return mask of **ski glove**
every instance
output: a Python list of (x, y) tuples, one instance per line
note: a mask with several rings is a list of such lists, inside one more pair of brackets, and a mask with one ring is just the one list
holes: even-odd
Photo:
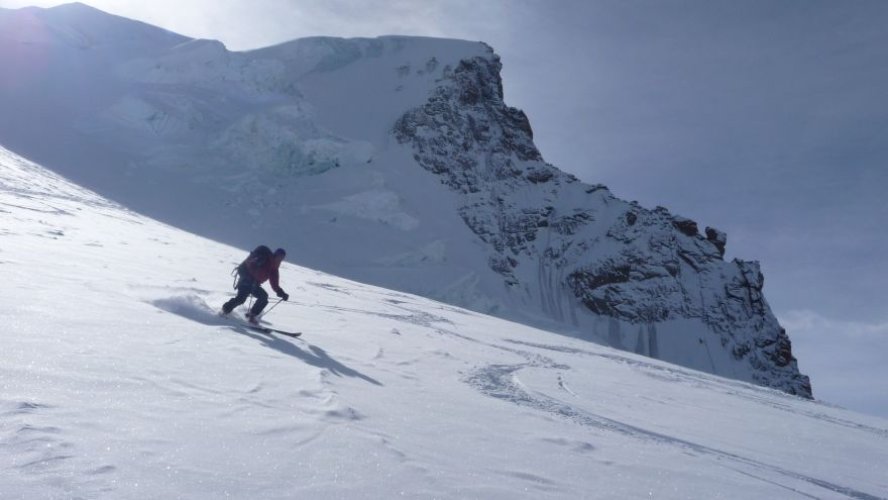
[(278, 292), (277, 291), (277, 296), (281, 298), (285, 301), (288, 301), (289, 297), (289, 294), (288, 294), (282, 290)]

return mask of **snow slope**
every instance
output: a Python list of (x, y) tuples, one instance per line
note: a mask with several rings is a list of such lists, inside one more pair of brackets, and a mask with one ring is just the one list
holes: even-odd
[(660, 208), (650, 210), (614, 197), (605, 187), (588, 185), (544, 162), (525, 114), (504, 104), (498, 56), (484, 43), (411, 37), (364, 39), (308, 38), (249, 52), (230, 52), (218, 41), (191, 39), (104, 13), (78, 3), (51, 9), (0, 10), (0, 143), (136, 211), (197, 234), (244, 248), (261, 242), (287, 248), (293, 262), (341, 276), (431, 298), (657, 358), (810, 397), (809, 379), (800, 373), (788, 338), (763, 296), (764, 279), (756, 262), (723, 260), (727, 235)]
[(459, 498), (888, 498), (888, 422), (775, 391), (698, 372), (398, 292), (365, 285), (289, 264), (282, 268), (282, 284), (292, 298), (268, 314), (273, 324), (306, 332), (301, 340), (260, 334), (214, 314), (230, 288), (229, 270), (245, 253), (140, 216), (0, 148), (0, 268), (2, 275), (0, 322), (0, 497), (5, 498)]

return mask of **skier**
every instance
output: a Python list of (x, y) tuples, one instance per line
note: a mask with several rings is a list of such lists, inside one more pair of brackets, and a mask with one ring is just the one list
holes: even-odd
[(281, 299), (287, 301), (289, 296), (279, 285), (279, 267), (286, 254), (285, 249), (279, 248), (273, 253), (266, 245), (260, 245), (250, 253), (248, 257), (236, 268), (238, 278), (236, 283), (237, 295), (225, 303), (222, 308), (222, 314), (227, 315), (237, 306), (243, 304), (251, 293), (257, 300), (246, 315), (248, 321), (253, 324), (258, 324), (258, 317), (268, 303), (268, 294), (261, 286), (267, 279), (270, 283), (272, 288)]

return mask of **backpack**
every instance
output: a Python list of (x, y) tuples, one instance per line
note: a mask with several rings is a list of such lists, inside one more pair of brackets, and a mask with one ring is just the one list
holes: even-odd
[(244, 263), (248, 262), (254, 267), (262, 267), (270, 260), (272, 256), (272, 252), (269, 247), (264, 245), (260, 245), (253, 250), (246, 259)]
[(231, 275), (235, 277), (232, 288), (237, 289), (241, 278), (244, 273), (247, 273), (247, 263), (251, 264), (254, 268), (264, 266), (271, 258), (273, 254), (269, 247), (264, 245), (260, 245), (253, 250), (244, 261), (233, 270)]

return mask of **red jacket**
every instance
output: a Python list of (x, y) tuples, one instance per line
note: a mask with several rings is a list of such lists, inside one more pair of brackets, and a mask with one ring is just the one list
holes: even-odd
[(256, 283), (260, 285), (268, 280), (273, 290), (278, 293), (283, 292), (279, 285), (279, 267), (283, 258), (272, 255), (263, 265), (257, 265), (254, 259), (248, 258), (244, 263), (247, 270)]

